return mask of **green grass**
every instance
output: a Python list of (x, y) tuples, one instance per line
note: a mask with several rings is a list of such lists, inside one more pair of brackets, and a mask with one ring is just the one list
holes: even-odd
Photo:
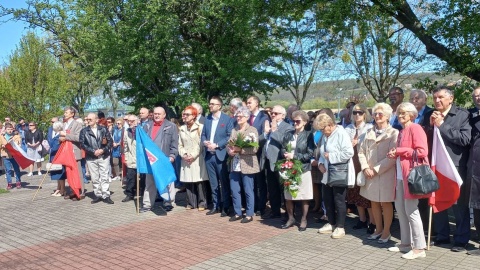
[(8, 193), (10, 192), (5, 189), (0, 189), (0, 194), (7, 193)]

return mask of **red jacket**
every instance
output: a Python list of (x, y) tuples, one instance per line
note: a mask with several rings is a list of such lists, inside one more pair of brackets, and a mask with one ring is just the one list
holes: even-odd
[(426, 134), (421, 126), (412, 122), (411, 124), (401, 130), (398, 137), (398, 141), (397, 145), (396, 152), (397, 157), (400, 157), (400, 163), (402, 170), (403, 181), (404, 191), (404, 199), (414, 199), (427, 198), (431, 197), (431, 194), (423, 195), (416, 195), (410, 194), (408, 187), (408, 175), (412, 168), (414, 167), (412, 158), (413, 150), (416, 150), (419, 163), (424, 163), (428, 164), (428, 147), (427, 138)]

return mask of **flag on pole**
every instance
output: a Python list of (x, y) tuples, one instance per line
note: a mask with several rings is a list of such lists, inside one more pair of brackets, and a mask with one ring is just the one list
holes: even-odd
[(31, 165), (35, 162), (35, 160), (28, 157), (24, 150), (12, 140), (10, 142), (5, 145), (5, 147), (8, 151), (10, 154), (22, 169), (24, 169)]
[(439, 183), (439, 189), (435, 192), (432, 195), (429, 202), (433, 207), (435, 213), (445, 210), (452, 206), (458, 199), (460, 195), (460, 188), (463, 182), (447, 151), (443, 140), (437, 127), (434, 127), (434, 131), (432, 149), (432, 158), (431, 167), (438, 179)]
[(176, 180), (175, 171), (172, 164), (169, 159), (155, 143), (151, 139), (141, 127), (136, 127), (136, 159), (138, 173), (152, 174), (157, 189), (161, 194), (168, 185)]
[(64, 141), (60, 146), (54, 158), (51, 163), (64, 165), (66, 169), (67, 182), (74, 193), (77, 197), (80, 197), (81, 182), (79, 175), (78, 168), (73, 149), (73, 145), (71, 141)]

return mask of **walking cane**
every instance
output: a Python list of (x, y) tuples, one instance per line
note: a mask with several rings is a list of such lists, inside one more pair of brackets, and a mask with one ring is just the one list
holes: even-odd
[(140, 174), (137, 173), (136, 186), (137, 186), (136, 189), (136, 194), (137, 208), (136, 206), (137, 215), (139, 215), (139, 206), (140, 208), (139, 201), (140, 201), (139, 198), (139, 186), (140, 178)]
[(432, 219), (433, 206), (430, 206), (429, 215), (428, 233), (427, 251), (428, 250), (430, 250), (431, 235), (431, 231)]
[(39, 185), (39, 186), (32, 199), (33, 202), (37, 194), (41, 188), (44, 181), (45, 181), (46, 177), (48, 174), (52, 165), (50, 162), (51, 165), (47, 168), (47, 172), (45, 173), (43, 178), (40, 184)]

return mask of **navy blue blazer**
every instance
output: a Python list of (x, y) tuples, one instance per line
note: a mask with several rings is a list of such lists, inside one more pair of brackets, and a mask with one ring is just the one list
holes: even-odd
[[(220, 161), (224, 161), (226, 157), (226, 147), (228, 143), (233, 126), (233, 120), (227, 114), (221, 113), (213, 141), (218, 147), (215, 151), (216, 156)], [(204, 146), (203, 141), (210, 141), (210, 136), (212, 127), (212, 123), (213, 119), (212, 114), (210, 114), (206, 117), (204, 127), (202, 131), (201, 138), (201, 145), (204, 149), (203, 154), (205, 155), (208, 150), (208, 148)]]

